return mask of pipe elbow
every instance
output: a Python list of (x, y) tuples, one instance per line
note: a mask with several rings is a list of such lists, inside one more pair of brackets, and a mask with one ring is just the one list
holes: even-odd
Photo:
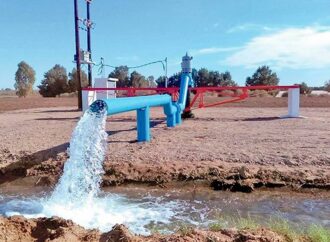
[(171, 103), (169, 103), (165, 105), (164, 106), (164, 111), (165, 115), (170, 116), (170, 115), (174, 115), (177, 111), (177, 107), (176, 107), (175, 103), (169, 102)]

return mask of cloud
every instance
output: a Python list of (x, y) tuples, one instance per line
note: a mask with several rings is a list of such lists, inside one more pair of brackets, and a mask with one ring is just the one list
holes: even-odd
[(247, 68), (254, 68), (261, 65), (269, 65), (274, 68), (310, 69), (330, 67), (330, 26), (309, 26), (302, 28), (289, 28), (281, 30), (271, 34), (263, 35), (254, 38), (247, 43), (239, 50), (229, 56), (224, 62), (226, 65), (235, 66), (243, 66)]
[(237, 25), (231, 28), (226, 31), (228, 33), (233, 33), (249, 31), (272, 31), (276, 29), (274, 28), (258, 24), (248, 23), (244, 23), (246, 24)]
[(241, 48), (233, 47), (227, 47), (221, 48), (215, 47), (211, 47), (209, 48), (204, 48), (196, 50), (191, 50), (190, 53), (193, 56), (198, 56), (214, 54), (225, 52), (230, 52), (235, 51), (240, 49)]

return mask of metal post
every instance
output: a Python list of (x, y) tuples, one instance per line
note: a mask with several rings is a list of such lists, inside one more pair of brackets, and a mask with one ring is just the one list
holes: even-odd
[(74, 0), (74, 10), (75, 28), (75, 33), (76, 51), (76, 67), (77, 71), (78, 91), (78, 109), (81, 110), (82, 108), (82, 102), (81, 83), (81, 71), (80, 64), (81, 66), (80, 59), (80, 49), (79, 30), (79, 26), (78, 7), (78, 0)]
[(165, 88), (169, 87), (168, 86), (168, 65), (167, 56), (165, 59)]
[[(92, 24), (90, 18), (90, 0), (85, 1), (87, 2), (87, 50), (90, 54), (90, 60), (92, 60), (91, 55), (91, 30)], [(92, 87), (92, 63), (89, 63), (88, 66), (88, 86), (91, 87)]]

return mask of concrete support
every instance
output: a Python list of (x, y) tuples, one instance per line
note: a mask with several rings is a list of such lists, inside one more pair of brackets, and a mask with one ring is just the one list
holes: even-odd
[(93, 102), (97, 100), (96, 92), (94, 91), (87, 91), (83, 90), (82, 93), (82, 111), (85, 112)]
[(146, 108), (137, 109), (137, 136), (138, 142), (149, 142), (150, 140), (150, 108), (148, 107), (144, 107)]
[(298, 88), (292, 88), (288, 90), (288, 113), (287, 117), (290, 118), (297, 118), (299, 117), (300, 101), (300, 89)]

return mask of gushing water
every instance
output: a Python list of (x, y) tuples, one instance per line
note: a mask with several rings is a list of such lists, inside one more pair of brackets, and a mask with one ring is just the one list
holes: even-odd
[(133, 203), (126, 199), (125, 197), (111, 194), (106, 195), (100, 191), (100, 184), (104, 173), (103, 166), (107, 144), (107, 133), (105, 132), (106, 116), (105, 109), (97, 110), (96, 113), (92, 106), (90, 110), (86, 111), (78, 123), (73, 133), (68, 151), (69, 158), (64, 167), (64, 171), (57, 185), (51, 195), (38, 201), (33, 200), (27, 203), (35, 209), (20, 213), (27, 217), (59, 216), (66, 219), (70, 219), (86, 228), (97, 228), (103, 231), (110, 230), (112, 226), (118, 223), (121, 224), (132, 225), (135, 232), (142, 233), (147, 233), (145, 226), (155, 220), (165, 223), (169, 222), (169, 220), (174, 214), (171, 208), (176, 205), (171, 202), (164, 206), (156, 204), (143, 204)]
[(75, 207), (92, 203), (99, 193), (102, 176), (104, 172), (102, 166), (106, 150), (106, 144), (107, 134), (105, 131), (106, 115), (105, 111), (99, 113), (95, 113), (88, 110), (81, 119), (74, 130), (70, 143), (70, 148), (68, 149), (69, 159), (65, 164), (64, 168), (64, 172), (57, 185), (53, 193), (47, 202), (47, 205), (52, 207), (57, 206), (64, 206), (70, 209)]

